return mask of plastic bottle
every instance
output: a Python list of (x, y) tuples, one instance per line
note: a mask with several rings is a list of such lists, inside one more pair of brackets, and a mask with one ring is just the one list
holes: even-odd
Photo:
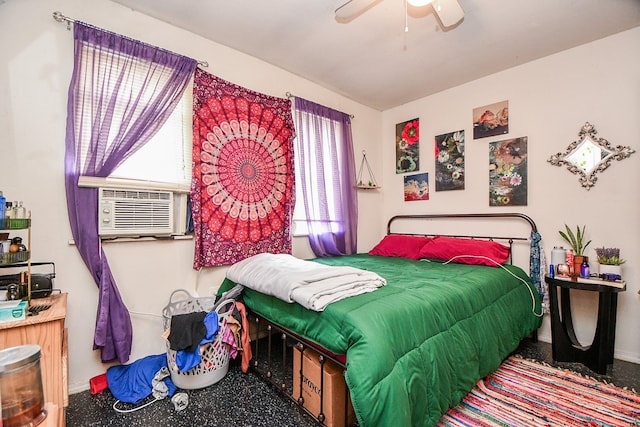
[(1, 190), (0, 193), (0, 228), (4, 228), (5, 224), (6, 206), (6, 199)]
[(585, 257), (581, 266), (580, 271), (580, 276), (583, 278), (589, 278), (590, 276), (590, 267), (587, 261), (586, 257)]

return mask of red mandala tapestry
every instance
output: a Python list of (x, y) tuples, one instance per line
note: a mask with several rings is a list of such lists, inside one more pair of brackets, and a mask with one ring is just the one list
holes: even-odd
[(194, 82), (193, 173), (191, 192), (195, 240), (194, 268), (228, 265), (259, 253), (291, 253), (290, 221), (293, 209), (294, 191), (293, 139), (294, 133), (290, 101), (255, 92), (223, 80), (200, 69), (196, 69)]

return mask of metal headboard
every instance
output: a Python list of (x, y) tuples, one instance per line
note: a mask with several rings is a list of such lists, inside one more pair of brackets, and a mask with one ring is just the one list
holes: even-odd
[[(537, 227), (534, 221), (527, 215), (520, 213), (462, 213), (458, 214), (428, 214), (406, 215), (397, 215), (390, 218), (387, 227), (387, 234), (392, 234), (391, 229), (392, 223), (397, 220), (408, 219), (451, 219), (458, 218), (462, 219), (469, 218), (519, 218), (529, 223), (532, 231), (537, 233)], [(475, 236), (468, 235), (464, 236), (450, 236), (453, 237), (469, 237), (503, 239), (526, 240), (526, 238), (514, 237), (481, 236)]]
[[(401, 234), (391, 232), (393, 221), (420, 219), (472, 219), (485, 218), (489, 219), (510, 218), (525, 221), (529, 224), (532, 232), (537, 232), (537, 227), (533, 219), (526, 215), (521, 213), (456, 213), (452, 214), (425, 214), (397, 215), (390, 218), (387, 225), (387, 234)], [(493, 236), (448, 234), (434, 233), (415, 233), (418, 235), (432, 236), (439, 235), (451, 237), (472, 238), (490, 240), (501, 240), (509, 243), (511, 254), (512, 245), (514, 241), (528, 241), (530, 236), (525, 237), (517, 236)], [(509, 262), (512, 262), (510, 255)], [(409, 233), (400, 233), (403, 234), (411, 234)]]

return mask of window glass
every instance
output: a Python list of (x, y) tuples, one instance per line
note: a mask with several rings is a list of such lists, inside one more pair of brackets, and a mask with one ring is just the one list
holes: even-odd
[(192, 89), (187, 87), (180, 103), (164, 125), (151, 140), (126, 160), (110, 175), (111, 177), (170, 183), (189, 186), (191, 178), (192, 168), (191, 156), (192, 148), (191, 130), (192, 116)]
[[(192, 118), (192, 82), (185, 90), (183, 96), (170, 117), (147, 143), (129, 157), (113, 171), (109, 177), (135, 180), (174, 184), (189, 187), (191, 178)], [(136, 64), (126, 71), (133, 72), (133, 77), (123, 79), (119, 83), (126, 86), (120, 90), (123, 94), (129, 91), (138, 92), (139, 88), (143, 86), (148, 70), (146, 65), (140, 68), (140, 72), (136, 74)], [(92, 50), (91, 54), (83, 55), (82, 69), (89, 73), (102, 63), (106, 64), (110, 61), (98, 61), (95, 55), (107, 54)], [(90, 122), (81, 119), (82, 109), (78, 109), (76, 123), (79, 123), (77, 131), (83, 134), (82, 141), (89, 141), (88, 135), (92, 132)], [(151, 97), (155, 87), (149, 87), (141, 96), (137, 108), (145, 108), (144, 97)], [(114, 117), (122, 116), (118, 113), (128, 107), (124, 103), (116, 104)], [(85, 146), (81, 149), (81, 164), (85, 165), (86, 154), (89, 147)], [(162, 77), (169, 80), (171, 74), (168, 69)], [(120, 128), (120, 123), (113, 123), (113, 129)], [(94, 105), (94, 109), (99, 113), (98, 106)], [(92, 49), (85, 45), (83, 49)], [(112, 79), (111, 84), (115, 84), (115, 79)], [(81, 100), (85, 103), (89, 98)]]
[[(307, 235), (308, 231), (301, 176), (304, 174), (308, 183), (313, 182), (321, 176), (327, 192), (326, 200), (309, 200), (309, 220), (322, 220), (321, 211), (335, 212), (338, 208), (334, 203), (333, 189), (340, 185), (334, 174), (329, 171), (317, 169), (315, 165), (329, 164), (333, 163), (328, 158), (326, 162), (318, 159), (319, 156), (342, 156), (339, 152), (334, 151), (330, 142), (342, 137), (342, 124), (328, 118), (322, 118), (319, 128), (315, 125), (317, 117), (311, 119), (302, 119), (309, 128), (305, 130), (305, 134), (318, 136), (319, 140), (312, 142), (317, 145), (322, 144), (322, 149), (305, 151), (304, 155), (308, 157), (306, 163), (310, 168), (302, 168), (301, 150), (299, 138), (294, 139), (295, 149), (296, 198), (293, 216), (293, 235)], [(334, 232), (339, 231), (339, 223), (323, 224)], [(296, 111), (297, 115), (304, 117), (312, 114), (306, 112)]]

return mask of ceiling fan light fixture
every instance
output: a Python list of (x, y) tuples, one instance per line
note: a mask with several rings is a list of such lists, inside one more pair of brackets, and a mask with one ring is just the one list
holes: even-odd
[(410, 5), (416, 7), (420, 7), (425, 6), (432, 2), (432, 0), (407, 0)]

